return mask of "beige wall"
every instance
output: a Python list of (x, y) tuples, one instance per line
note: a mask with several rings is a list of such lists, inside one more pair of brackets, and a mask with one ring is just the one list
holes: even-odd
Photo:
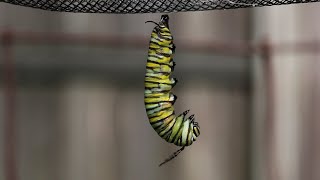
[[(176, 58), (177, 64), (175, 75), (180, 81), (174, 92), (179, 96), (176, 108), (179, 113), (189, 107), (194, 112), (201, 127), (201, 135), (198, 141), (172, 162), (161, 168), (156, 167), (159, 163), (177, 148), (165, 142), (157, 136), (148, 123), (143, 107), (143, 78), (146, 48), (123, 50), (105, 46), (93, 47), (89, 45), (69, 46), (31, 46), (26, 44), (22, 46), (15, 46), (15, 61), (19, 71), (19, 86), (17, 94), (18, 154), (17, 159), (19, 178), (27, 180), (58, 179), (131, 179), (225, 179), (284, 180), (319, 179), (320, 175), (317, 169), (320, 161), (318, 156), (319, 144), (316, 138), (319, 130), (319, 91), (318, 54), (306, 52), (275, 52), (270, 63), (274, 96), (268, 98), (265, 63), (261, 58), (255, 57), (253, 61), (241, 58), (223, 57), (218, 54), (185, 52), (178, 43)], [(211, 40), (216, 41), (235, 42), (251, 39), (258, 42), (267, 37), (272, 44), (291, 43), (318, 39), (319, 26), (315, 21), (318, 16), (319, 3), (258, 8), (253, 8), (251, 18), (248, 9), (184, 13), (171, 14), (172, 30), (176, 39), (190, 39), (190, 42)], [(19, 31), (52, 32), (62, 32), (101, 35), (119, 35), (124, 37), (139, 36), (148, 38), (152, 26), (143, 24), (147, 20), (158, 20), (159, 14), (130, 15), (78, 14), (49, 12), (4, 4), (0, 4), (0, 28), (9, 28)], [(4, 114), (3, 89), (0, 89), (0, 116)], [(267, 102), (271, 99), (274, 114), (268, 120)], [(3, 165), (0, 163), (0, 179), (4, 178)], [(0, 147), (3, 147), (3, 135), (0, 134)], [(3, 160), (3, 148), (0, 148), (0, 161)], [(5, 121), (0, 117), (0, 126)]]
[[(163, 167), (158, 168), (158, 164), (178, 148), (169, 144), (158, 137), (149, 124), (145, 113), (143, 101), (143, 80), (147, 47), (135, 49), (116, 49), (111, 47), (83, 45), (75, 46), (66, 45), (52, 46), (30, 45), (26, 44), (14, 47), (16, 68), (18, 68), (17, 113), (18, 144), (17, 161), (19, 179), (28, 180), (61, 180), (140, 179), (202, 179), (247, 180), (249, 171), (249, 145), (250, 102), (251, 98), (250, 83), (250, 62), (245, 58), (217, 56), (220, 54), (185, 52), (177, 43), (177, 54), (175, 58), (177, 63), (175, 75), (180, 81), (174, 91), (179, 96), (176, 107), (177, 113), (189, 108), (194, 113), (201, 127), (201, 136), (195, 144), (188, 148), (175, 160)], [(17, 31), (81, 33), (99, 35), (119, 35), (124, 37), (139, 36), (148, 38), (153, 26), (143, 24), (147, 20), (157, 20), (160, 14), (128, 15), (78, 14), (49, 12), (4, 4), (0, 5), (0, 27), (8, 27)], [(248, 36), (248, 10), (243, 10), (231, 11), (182, 13), (171, 14), (171, 27), (175, 38), (200, 41), (204, 40), (235, 41), (246, 40)], [(4, 173), (1, 167), (0, 180)], [(0, 90), (2, 97), (4, 91)]]
[[(319, 77), (316, 72), (319, 66), (319, 55), (315, 52), (310, 51), (306, 52), (301, 51), (302, 47), (291, 51), (282, 52), (277, 48), (284, 44), (296, 44), (300, 42), (313, 42), (318, 40), (319, 34), (319, 25), (315, 22), (319, 14), (319, 4), (317, 3), (303, 5), (281, 6), (269, 8), (257, 8), (254, 12), (255, 15), (254, 22), (256, 30), (254, 34), (254, 39), (259, 40), (267, 37), (270, 42), (277, 45), (269, 63), (271, 70), (271, 76), (273, 97), (268, 97), (271, 103), (270, 109), (274, 112), (269, 119), (264, 116), (260, 116), (259, 121), (265, 124), (272, 124), (269, 128), (265, 127), (266, 133), (257, 132), (256, 145), (257, 150), (262, 148), (264, 156), (259, 153), (255, 155), (258, 161), (260, 173), (255, 174), (255, 180), (263, 174), (263, 179), (282, 180), (319, 179), (319, 173), (316, 166), (319, 161), (318, 155), (316, 152), (319, 142), (315, 140), (319, 126), (317, 126), (319, 119), (316, 114), (319, 104), (318, 87)], [(271, 144), (263, 144), (258, 140), (264, 140), (269, 139)], [(262, 87), (266, 88), (266, 86), (256, 86), (258, 92)], [(255, 110), (262, 112), (261, 106), (265, 108), (260, 102), (260, 110)], [(262, 67), (264, 62), (258, 61)]]

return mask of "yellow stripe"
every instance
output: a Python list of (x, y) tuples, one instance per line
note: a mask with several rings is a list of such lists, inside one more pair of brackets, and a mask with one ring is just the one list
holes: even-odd
[(168, 93), (151, 93), (149, 94), (145, 94), (145, 97), (156, 97), (163, 96)]
[(149, 109), (158, 107), (160, 105), (157, 103), (153, 104), (147, 104), (145, 105), (146, 109)]
[(162, 46), (166, 47), (170, 47), (172, 43), (172, 40), (168, 40), (157, 38), (153, 37), (155, 38), (151, 38), (151, 42), (153, 42), (157, 43)]
[(158, 54), (163, 54), (172, 55), (173, 52), (172, 51), (169, 47), (160, 47), (162, 48), (150, 49), (148, 50), (149, 54), (155, 54), (153, 55)]
[(157, 116), (158, 117), (159, 117), (166, 113), (170, 111), (173, 112), (174, 111), (173, 107), (171, 107), (167, 109), (162, 108), (162, 110), (158, 111), (148, 115), (149, 118)]
[(157, 77), (161, 79), (168, 79), (170, 75), (166, 75), (159, 73), (152, 73), (154, 72), (150, 73), (147, 72), (146, 75), (146, 77)]
[(182, 135), (182, 130), (184, 129), (180, 128), (178, 133), (176, 137), (175, 138), (173, 143), (176, 145), (181, 146), (181, 143), (178, 143), (178, 142)]
[(146, 71), (147, 73), (156, 74), (156, 72), (151, 69), (147, 68)]
[(171, 49), (167, 47), (163, 48), (161, 48), (160, 51), (161, 53), (168, 54), (172, 54), (173, 53)]
[(160, 106), (153, 109), (147, 111), (147, 114), (148, 116), (163, 109), (168, 108), (173, 105), (170, 103), (159, 103), (162, 105), (158, 105)]
[(173, 111), (168, 111), (159, 116), (155, 117), (149, 119), (150, 123), (154, 123), (155, 122), (163, 119), (167, 117), (172, 114), (173, 114)]
[(157, 44), (152, 42), (149, 44), (149, 48), (151, 48), (158, 49), (162, 47)]
[(175, 123), (171, 123), (174, 122), (175, 115), (173, 114), (171, 115), (164, 120), (163, 119), (163, 124), (159, 127), (155, 129), (160, 136), (160, 133), (163, 133), (163, 130), (162, 129), (167, 126), (171, 124), (173, 124), (171, 126)]
[(170, 84), (174, 84), (175, 82), (173, 78), (169, 79), (159, 79), (150, 77), (146, 77), (145, 80), (146, 81), (148, 81), (160, 83)]
[[(152, 88), (152, 91), (170, 91), (172, 89), (172, 85), (162, 84), (157, 84), (146, 82), (145, 83), (145, 87), (148, 88)], [(156, 89), (153, 89), (154, 88)]]
[(187, 146), (191, 145), (193, 143), (192, 139), (193, 131), (193, 125), (191, 122), (189, 125), (189, 130), (187, 142)]
[[(171, 67), (167, 66), (161, 66), (161, 68), (152, 68), (152, 71), (150, 72), (162, 73), (172, 73), (172, 71)], [(147, 71), (149, 72), (151, 71)]]
[(171, 100), (170, 100), (170, 96), (162, 96), (160, 97), (147, 97), (144, 99), (145, 103), (157, 103), (165, 101), (173, 101)]
[(170, 71), (171, 73), (171, 67), (170, 66), (165, 64), (161, 64), (153, 63), (152, 61), (148, 61), (146, 65), (147, 67), (155, 69), (156, 68), (160, 68), (165, 71)]
[[(168, 123), (161, 125), (162, 126), (158, 129), (161, 129), (165, 127), (166, 126), (168, 126), (164, 129), (160, 131), (162, 132), (157, 133), (161, 136), (162, 136), (168, 132), (173, 125), (174, 125), (175, 121), (174, 119), (175, 119), (173, 115), (173, 118), (169, 121), (168, 122)], [(165, 138), (164, 136), (163, 138)]]
[(194, 134), (197, 136), (201, 135), (200, 134), (200, 130), (198, 126), (197, 126), (193, 128)]
[(182, 137), (181, 145), (185, 146), (187, 143), (187, 138), (189, 127), (189, 125), (190, 121), (186, 120), (183, 124), (182, 130), (182, 134), (181, 139)]
[(153, 92), (151, 90), (147, 89), (146, 88), (144, 93), (146, 94), (144, 95), (148, 94), (152, 94)]
[(148, 88), (155, 88), (160, 86), (157, 84), (146, 82), (145, 83), (145, 87)]
[(183, 116), (182, 114), (180, 115), (176, 118), (176, 122), (172, 129), (172, 132), (169, 138), (169, 142), (172, 142), (175, 135), (178, 133), (183, 120)]
[(148, 55), (148, 60), (150, 61), (154, 61), (159, 63), (166, 64), (170, 66), (173, 66), (173, 62), (171, 57), (166, 57), (162, 55), (157, 55), (159, 54), (155, 55), (157, 57), (149, 56)]
[(160, 64), (154, 63), (153, 63), (149, 61), (149, 63), (148, 61), (146, 66), (152, 68), (159, 68), (162, 66)]
[[(172, 58), (173, 55), (172, 53), (169, 54), (169, 53), (163, 53), (162, 51), (151, 49), (148, 50), (148, 53), (150, 55), (156, 56), (160, 58), (164, 57), (164, 55), (163, 54), (167, 54), (167, 56), (165, 56), (166, 57), (168, 58), (168, 55), (169, 55), (169, 58)], [(162, 53), (163, 53), (163, 54)]]
[(171, 95), (168, 93), (158, 93), (163, 95), (162, 96), (150, 97), (145, 97), (145, 99), (152, 99), (159, 98), (163, 100), (169, 100)]

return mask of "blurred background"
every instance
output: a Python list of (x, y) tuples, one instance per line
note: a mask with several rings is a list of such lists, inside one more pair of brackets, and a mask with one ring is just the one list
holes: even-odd
[(218, 11), (175, 13), (170, 14), (170, 24), (177, 48), (175, 58), (177, 64), (174, 75), (179, 81), (173, 92), (179, 97), (175, 107), (177, 114), (189, 108), (200, 124), (201, 134), (195, 143), (184, 151), (174, 160), (159, 169), (158, 164), (178, 148), (162, 140), (150, 126), (144, 108), (144, 74), (149, 40), (153, 25), (143, 23), (148, 20), (159, 21), (160, 14), (123, 15), (105, 14), (80, 14), (51, 12), (0, 3), (0, 149), (0, 180), (160, 180), (164, 179), (191, 180), (319, 180), (320, 176), (318, 169), (320, 165), (320, 143), (317, 138), (320, 134), (320, 114), (318, 110), (320, 103), (320, 48), (319, 3)]

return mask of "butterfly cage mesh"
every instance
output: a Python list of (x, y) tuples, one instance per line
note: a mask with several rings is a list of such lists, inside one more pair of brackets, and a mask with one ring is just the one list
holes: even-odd
[(97, 13), (154, 13), (158, 12), (161, 13), (165, 12), (196, 11), (214, 10), (231, 9), (251, 7), (279, 5), (299, 3), (303, 3), (316, 2), (320, 0), (0, 0), (2, 2), (18, 5), (31, 7), (54, 11), (67, 12)]

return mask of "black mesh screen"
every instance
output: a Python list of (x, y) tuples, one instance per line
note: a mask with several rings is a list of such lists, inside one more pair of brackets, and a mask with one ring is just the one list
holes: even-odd
[(0, 0), (2, 2), (18, 5), (31, 7), (38, 8), (51, 11), (72, 12), (95, 13), (145, 13), (168, 12), (191, 11), (218, 10), (225, 9), (230, 9), (250, 7), (261, 6), (282, 5), (286, 4), (301, 3), (318, 2), (319, 0)]

